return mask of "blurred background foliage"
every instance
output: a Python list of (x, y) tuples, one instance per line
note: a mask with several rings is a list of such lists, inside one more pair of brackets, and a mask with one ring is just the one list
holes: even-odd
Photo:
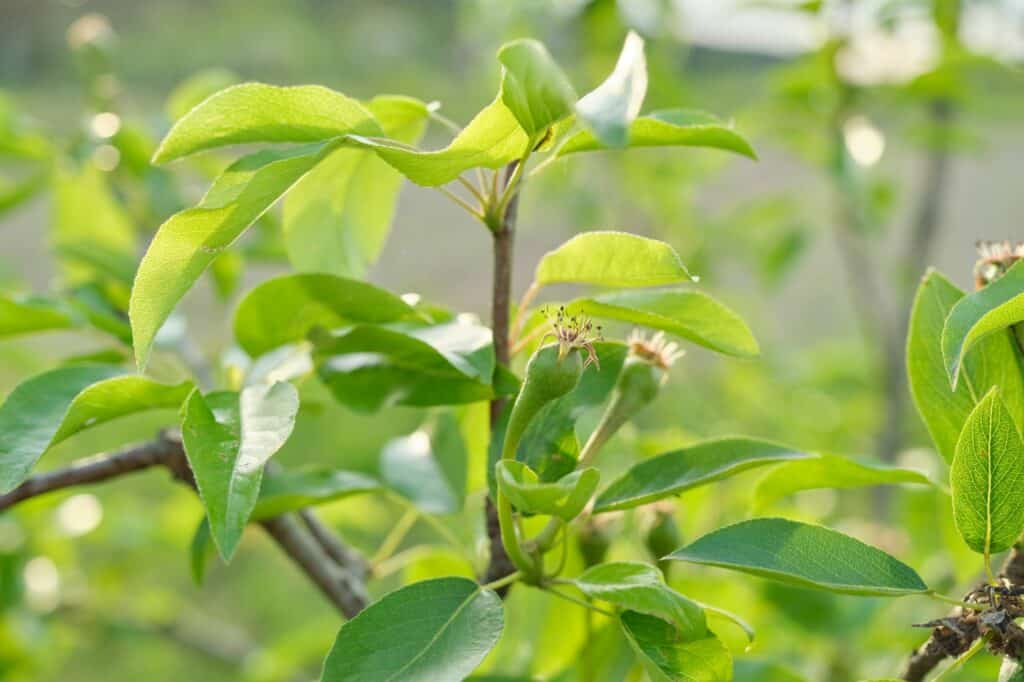
[[(911, 291), (928, 263), (969, 288), (976, 239), (1020, 238), (1024, 199), (1019, 187), (1024, 138), (1024, 3), (1013, 1), (724, 2), (713, 0), (342, 1), (202, 0), (3, 0), (0, 18), (0, 284), (10, 292), (63, 291), (114, 335), (124, 334), (123, 309), (139, 253), (164, 218), (194, 201), (224, 160), (214, 156), (168, 170), (147, 164), (155, 143), (174, 119), (209, 92), (242, 79), (284, 84), (321, 83), (356, 97), (396, 92), (441, 102), (447, 117), (464, 122), (491, 98), (500, 77), (493, 53), (504, 40), (525, 35), (543, 40), (580, 87), (596, 85), (610, 69), (629, 27), (647, 37), (650, 83), (647, 108), (694, 106), (734, 120), (762, 157), (755, 163), (701, 150), (645, 151), (564, 161), (526, 188), (521, 213), (515, 282), (520, 294), (539, 255), (581, 230), (624, 229), (667, 240), (707, 288), (751, 323), (763, 352), (754, 362), (721, 359), (696, 349), (677, 365), (662, 399), (602, 457), (607, 470), (700, 438), (737, 433), (775, 439), (801, 448), (891, 460), (946, 476), (905, 396), (901, 344)], [(38, 499), (0, 517), (0, 678), (14, 680), (313, 680), (338, 626), (336, 614), (261, 535), (252, 532), (229, 569), (212, 563), (202, 587), (190, 579), (188, 546), (203, 509), (193, 496), (154, 472), (86, 491)], [(925, 633), (908, 626), (939, 616), (943, 608), (916, 600), (837, 598), (688, 566), (674, 566), (669, 578), (684, 593), (736, 611), (758, 627), (758, 638), (748, 652), (739, 632), (722, 631), (736, 652), (740, 680), (851, 680), (892, 674)], [(941, 591), (955, 591), (972, 579), (977, 563), (955, 535), (947, 496), (909, 487), (898, 491), (811, 491), (773, 503), (771, 513), (825, 523), (893, 552)], [(409, 185), (403, 189), (391, 235), (369, 279), (396, 292), (410, 292), (486, 319), (491, 265), (487, 235), (439, 196)], [(163, 342), (205, 367), (208, 383), (240, 361), (229, 346), (231, 314), (239, 295), (286, 266), (273, 213), (186, 298)], [(382, 445), (420, 424), (422, 412), (392, 407), (372, 416), (351, 414), (308, 381), (297, 431), (279, 457), (284, 464), (321, 465), (376, 473)], [(552, 679), (572, 666), (586, 627), (581, 613), (524, 590), (514, 591), (504, 641), (485, 666), (493, 674)], [(684, 494), (672, 519), (655, 509), (635, 512), (591, 529), (591, 552), (607, 538), (611, 558), (644, 556), (652, 527), (681, 541), (749, 515), (756, 472)], [(481, 542), (480, 499), (474, 496), (454, 521), (455, 539), (420, 519), (402, 547), (420, 546), (371, 587), (378, 595), (405, 581), (451, 573), (471, 575)], [(0, 341), (0, 397), (31, 374), (85, 353), (122, 354), (101, 335), (59, 334)], [(324, 508), (325, 517), (370, 557), (405, 509), (389, 497), (363, 496)], [(43, 465), (52, 467), (135, 434), (140, 441), (174, 420), (174, 414), (149, 414), (94, 429), (61, 445)], [(961, 679), (993, 679), (993, 662), (978, 657)], [(153, 371), (170, 377), (186, 371), (166, 357)], [(425, 145), (441, 143), (446, 131), (431, 128)], [(484, 460), (479, 442), (468, 453), (476, 464)]]

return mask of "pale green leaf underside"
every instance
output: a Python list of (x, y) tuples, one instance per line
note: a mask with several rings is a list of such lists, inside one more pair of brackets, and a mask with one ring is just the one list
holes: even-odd
[(258, 83), (243, 83), (220, 91), (207, 98), (178, 120), (164, 139), (154, 155), (153, 163), (164, 163), (201, 151), (232, 145), (254, 143), (306, 143), (326, 140), (347, 134), (382, 135), (380, 126), (369, 111), (358, 101), (324, 87), (313, 85), (282, 87)]
[(732, 657), (725, 645), (713, 635), (691, 640), (681, 639), (673, 626), (659, 618), (632, 611), (627, 611), (620, 616), (620, 623), (629, 641), (651, 679), (657, 682), (732, 682)]
[[(961, 381), (952, 390), (941, 348), (941, 340), (944, 323), (949, 313), (964, 294), (940, 273), (931, 270), (923, 280), (917, 292), (911, 314), (907, 344), (907, 362), (910, 387), (914, 402), (939, 452), (948, 464), (952, 462), (957, 442), (965, 421), (977, 403), (994, 386), (999, 386), (1008, 405), (1024, 405), (1024, 374), (1009, 330), (994, 333), (981, 340), (966, 354), (961, 372)], [(1024, 413), (1016, 413), (1015, 420), (1024, 419)]]
[(255, 357), (286, 344), (304, 340), (312, 328), (319, 327), (331, 329), (355, 323), (383, 323), (418, 317), (416, 312), (398, 296), (365, 282), (326, 274), (298, 274), (279, 277), (263, 282), (246, 295), (239, 305), (235, 315), (234, 326), (236, 340), (246, 352)]
[(586, 468), (574, 471), (553, 482), (541, 482), (537, 474), (524, 463), (513, 460), (500, 460), (497, 465), (496, 482), (501, 491), (518, 510), (528, 513), (556, 516), (567, 522), (572, 520), (579, 514), (590, 499), (599, 484), (600, 474), (596, 468)]
[[(403, 178), (401, 174), (378, 157), (372, 150), (346, 148), (335, 151), (296, 184), (284, 201), (282, 220), (285, 244), (290, 262), (299, 271), (362, 277), (378, 257), (389, 232)], [(374, 98), (366, 105), (382, 126), (385, 136), (402, 143), (417, 145), (425, 129), (428, 113), (426, 105), (416, 99), (394, 96)]]
[(502, 46), (498, 53), (498, 59), (504, 67), (501, 91), (502, 101), (513, 114), (525, 132), (532, 137), (544, 132), (547, 128), (570, 115), (576, 95), (567, 77), (543, 45), (536, 40), (520, 39)]
[(630, 30), (613, 71), (603, 83), (580, 99), (576, 105), (577, 116), (589, 128), (600, 143), (608, 147), (625, 147), (629, 141), (629, 127), (639, 114), (647, 90), (648, 80), (643, 38)]
[(958, 443), (950, 471), (954, 518), (959, 533), (970, 548), (987, 556), (1009, 548), (1024, 529), (1024, 458), (1024, 447), (1018, 429), (1000, 397), (998, 389), (993, 389), (977, 406), (966, 421)]
[(387, 595), (364, 610), (357, 616), (343, 625), (324, 664), (321, 682), (460, 682), (475, 669), (500, 638), (504, 626), (501, 599), (492, 591), (483, 589), (473, 581), (462, 578), (443, 578), (411, 584)]
[(780, 499), (801, 491), (815, 489), (844, 489), (887, 484), (910, 484), (935, 485), (924, 473), (911, 469), (888, 466), (878, 463), (860, 461), (833, 455), (823, 455), (816, 457), (782, 464), (774, 468), (760, 480), (754, 492), (754, 510), (763, 509)]
[(596, 231), (578, 235), (543, 256), (538, 264), (534, 279), (539, 286), (560, 283), (576, 283), (610, 287), (643, 287), (673, 284), (691, 281), (691, 276), (681, 261), (677, 252), (665, 242), (617, 231)]
[(759, 345), (748, 326), (734, 311), (702, 292), (683, 289), (615, 292), (575, 300), (566, 307), (571, 312), (580, 311), (592, 317), (626, 322), (666, 332), (718, 352), (739, 357), (753, 357), (760, 353)]
[(755, 467), (808, 458), (813, 456), (778, 444), (743, 438), (724, 438), (708, 441), (660, 455), (636, 464), (599, 494), (595, 504), (595, 512), (632, 508), (706, 484)]
[(761, 518), (743, 522), (713, 531), (665, 558), (731, 569), (787, 583), (847, 594), (889, 596), (927, 592), (928, 588), (914, 570), (884, 552), (838, 532), (822, 527), (779, 518)]
[(666, 585), (660, 571), (651, 565), (635, 562), (609, 562), (591, 567), (572, 580), (573, 584), (589, 597), (609, 602), (621, 608), (659, 617), (675, 626), (683, 639), (693, 640), (708, 636), (707, 624), (704, 613), (698, 604), (677, 593)]
[(319, 144), (282, 151), (262, 151), (242, 158), (226, 170), (215, 182), (198, 206), (175, 214), (161, 226), (140, 263), (132, 290), (129, 311), (137, 362), (140, 369), (145, 368), (156, 333), (175, 306), (208, 266), (296, 182), (331, 151), (332, 145)]
[(954, 305), (945, 322), (942, 334), (942, 352), (953, 386), (957, 385), (961, 365), (965, 354), (979, 341), (989, 335), (1024, 321), (1024, 261), (1019, 261), (1003, 275), (982, 289), (962, 298)]
[(196, 390), (185, 405), (182, 433), (186, 454), (210, 522), (211, 533), (222, 557), (228, 562), (234, 552), (259, 496), (264, 465), (283, 445), (293, 429), (299, 405), (298, 393), (292, 384), (282, 382), (271, 385), (248, 386), (239, 393), (220, 393), (205, 397)]
[(83, 430), (120, 417), (152, 409), (179, 407), (191, 389), (191, 384), (167, 385), (156, 383), (144, 377), (129, 375), (120, 367), (104, 365), (81, 365), (59, 368), (33, 377), (18, 385), (0, 407), (0, 491), (7, 492), (22, 482), (38, 460), (50, 447)]
[[(672, 146), (705, 147), (731, 151), (753, 159), (758, 157), (748, 142), (730, 127), (715, 117), (705, 113), (676, 109), (652, 112), (633, 121), (629, 127), (628, 144), (630, 148)], [(573, 134), (559, 149), (557, 153), (560, 157), (573, 153), (609, 149), (591, 131), (585, 130)]]

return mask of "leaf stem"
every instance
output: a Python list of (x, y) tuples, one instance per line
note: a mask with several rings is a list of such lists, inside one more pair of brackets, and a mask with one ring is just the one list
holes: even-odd
[(384, 561), (393, 555), (416, 522), (419, 516), (419, 510), (410, 505), (385, 537), (374, 556), (370, 559), (371, 570), (376, 569)]
[(481, 586), (482, 589), (497, 590), (513, 583), (523, 577), (519, 570), (508, 575), (485, 584)]
[(462, 176), (460, 174), (456, 179), (459, 183), (477, 199), (481, 206), (486, 206), (487, 200), (481, 191), (471, 182)]
[(514, 347), (517, 345), (517, 340), (525, 320), (525, 312), (541, 290), (542, 286), (535, 281), (533, 281), (520, 300), (511, 326), (509, 344)]
[(462, 208), (475, 218), (484, 222), (485, 218), (479, 207), (474, 207), (457, 195), (443, 186), (439, 186), (436, 188), (457, 205)]
[(957, 606), (965, 609), (974, 610), (984, 610), (985, 606), (978, 604), (974, 604), (967, 602), (931, 590), (923, 594), (938, 601)]
[(555, 589), (549, 586), (541, 588), (551, 594), (589, 610), (609, 617), (614, 618), (616, 614), (596, 606), (588, 601), (578, 598)]

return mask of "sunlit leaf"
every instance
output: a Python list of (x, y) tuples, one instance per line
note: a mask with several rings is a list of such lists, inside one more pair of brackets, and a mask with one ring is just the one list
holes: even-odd
[(61, 302), (38, 298), (16, 298), (0, 294), (0, 338), (36, 332), (68, 329), (76, 326), (78, 321), (73, 311), (66, 305)]
[(591, 598), (603, 600), (624, 609), (659, 617), (677, 628), (682, 639), (693, 640), (709, 636), (704, 612), (698, 604), (677, 593), (666, 585), (660, 571), (653, 566), (637, 562), (609, 562), (589, 568), (571, 582)]
[(543, 256), (538, 264), (534, 279), (537, 284), (576, 283), (610, 287), (643, 287), (664, 285), (690, 281), (691, 277), (676, 251), (668, 243), (623, 232), (607, 231), (596, 231), (578, 235)]
[(648, 81), (643, 39), (635, 32), (629, 31), (614, 70), (602, 84), (579, 100), (576, 105), (577, 116), (586, 124), (601, 143), (609, 147), (625, 147), (629, 141), (629, 128), (639, 114), (647, 89)]
[(555, 123), (569, 116), (572, 112), (576, 94), (567, 77), (544, 46), (536, 40), (520, 39), (502, 46), (497, 57), (504, 67), (501, 94), (503, 103), (515, 116), (523, 130), (531, 137), (539, 135)]

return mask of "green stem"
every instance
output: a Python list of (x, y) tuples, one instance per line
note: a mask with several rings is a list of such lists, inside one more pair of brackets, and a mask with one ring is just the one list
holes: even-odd
[(591, 611), (604, 615), (613, 619), (616, 614), (601, 608), (595, 606), (591, 603), (585, 600), (577, 598), (549, 587), (542, 588), (548, 593), (580, 606)]
[(522, 575), (517, 571), (506, 576), (485, 584), (481, 586), (482, 589), (497, 590), (522, 578)]
[(984, 605), (970, 603), (933, 591), (929, 591), (924, 594), (938, 601), (961, 607), (965, 609), (982, 611), (986, 608)]
[(415, 523), (419, 515), (418, 509), (410, 506), (388, 534), (370, 561), (371, 568), (376, 568), (384, 561), (391, 557), (405, 538)]
[(511, 504), (499, 489), (497, 493), (497, 499), (496, 503), (499, 519), (501, 539), (509, 558), (519, 571), (532, 581), (537, 579), (538, 575), (537, 568), (532, 560), (523, 550), (516, 529)]

